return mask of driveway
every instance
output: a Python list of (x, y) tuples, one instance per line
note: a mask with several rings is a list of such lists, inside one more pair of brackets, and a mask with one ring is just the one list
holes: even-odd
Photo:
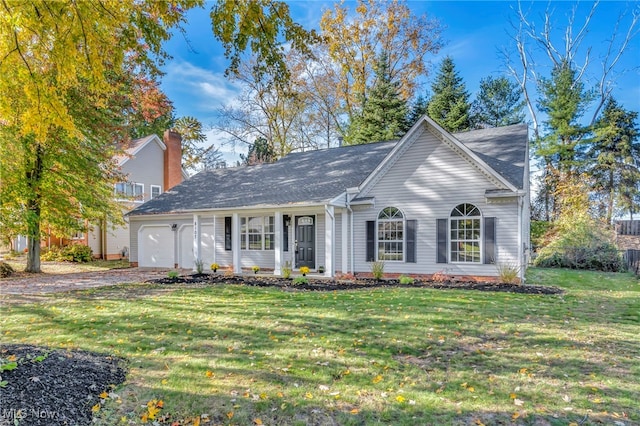
[(71, 291), (129, 283), (142, 282), (151, 279), (166, 277), (167, 270), (140, 268), (130, 268), (126, 269), (115, 269), (104, 271), (61, 274), (35, 274), (25, 277), (0, 279), (0, 295), (32, 295)]

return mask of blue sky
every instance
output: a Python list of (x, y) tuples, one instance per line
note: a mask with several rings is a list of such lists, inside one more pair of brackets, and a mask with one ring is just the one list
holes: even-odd
[[(447, 55), (451, 56), (473, 100), (482, 77), (506, 75), (503, 56), (499, 53), (505, 48), (513, 50), (511, 22), (518, 22), (514, 10), (518, 3), (511, 1), (408, 1), (407, 3), (416, 15), (426, 14), (439, 20), (446, 28), (442, 36), (446, 44), (437, 56), (429, 58), (434, 75), (440, 61)], [(185, 37), (178, 33), (164, 46), (173, 59), (164, 66), (165, 75), (162, 80), (162, 88), (174, 104), (176, 116), (195, 116), (207, 127), (216, 121), (216, 109), (232, 102), (241, 88), (225, 78), (224, 71), (228, 63), (219, 44), (212, 35), (209, 12), (213, 3), (207, 3), (204, 8), (189, 11)], [(621, 28), (627, 29), (633, 7), (640, 14), (640, 4), (636, 2), (616, 1), (603, 1), (599, 5), (583, 44), (583, 49), (591, 48), (591, 79), (598, 77), (600, 59), (606, 50), (619, 14), (627, 12)], [(627, 110), (640, 112), (640, 33), (628, 48), (618, 67), (627, 72), (617, 80), (614, 96)], [(582, 23), (593, 2), (555, 1), (522, 2), (523, 9), (528, 10), (528, 17), (541, 27), (543, 13), (548, 6), (553, 12), (554, 25), (564, 28), (571, 10), (578, 5), (576, 23)], [(323, 11), (333, 6), (333, 2), (315, 1), (290, 1), (290, 7), (293, 18), (306, 28), (318, 28)], [(246, 147), (222, 146), (225, 159), (234, 163)], [(217, 147), (221, 146), (221, 135), (209, 130), (207, 136)], [(549, 70), (540, 66), (538, 71), (545, 75)], [(431, 79), (426, 79), (424, 93), (431, 83)], [(346, 2), (350, 6), (356, 2)], [(548, 60), (539, 63), (546, 65)]]

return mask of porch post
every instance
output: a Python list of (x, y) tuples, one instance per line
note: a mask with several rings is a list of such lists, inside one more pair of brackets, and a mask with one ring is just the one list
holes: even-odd
[(240, 236), (240, 218), (238, 213), (233, 213), (232, 218), (232, 252), (233, 272), (238, 274), (242, 272), (241, 263)]
[(348, 214), (347, 210), (341, 210), (341, 252), (342, 258), (341, 260), (342, 264), (341, 271), (343, 274), (349, 272), (349, 252), (348, 225)]
[(196, 266), (196, 262), (202, 261), (201, 256), (201, 219), (200, 215), (193, 215), (193, 252), (194, 258), (193, 271), (197, 270)]
[(334, 277), (335, 261), (335, 251), (334, 247), (335, 233), (335, 224), (334, 207), (330, 205), (326, 205), (325, 208), (325, 267), (326, 267), (324, 275), (327, 277)]
[(282, 233), (283, 225), (283, 216), (281, 211), (276, 211), (274, 217), (274, 275), (280, 275), (283, 255)]

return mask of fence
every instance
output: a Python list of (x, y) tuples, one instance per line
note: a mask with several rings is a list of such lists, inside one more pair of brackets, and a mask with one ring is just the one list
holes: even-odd
[(620, 235), (631, 235), (640, 236), (640, 220), (619, 220), (615, 222), (617, 234)]
[(628, 270), (633, 272), (637, 275), (640, 275), (640, 250), (634, 250), (630, 249), (625, 251), (624, 257)]

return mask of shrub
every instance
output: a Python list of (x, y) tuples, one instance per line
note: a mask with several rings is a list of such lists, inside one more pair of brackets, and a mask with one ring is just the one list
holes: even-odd
[(322, 274), (323, 272), (324, 274), (325, 270), (324, 266), (319, 266), (318, 269), (318, 273)]
[(410, 285), (414, 284), (415, 281), (413, 277), (408, 276), (404, 275), (399, 276), (399, 280), (400, 284), (405, 285)]
[(290, 278), (292, 270), (291, 265), (289, 261), (286, 261), (282, 269), (282, 274), (283, 278), (288, 279)]
[(4, 262), (0, 262), (0, 277), (5, 278), (11, 276), (15, 271), (8, 263)]
[(520, 282), (519, 275), (520, 271), (520, 267), (515, 264), (511, 263), (497, 263), (496, 266), (498, 274), (498, 277), (501, 283), (512, 284), (517, 284)]
[(304, 277), (297, 277), (293, 280), (293, 284), (296, 285), (308, 284), (309, 282), (307, 278), (303, 276)]
[(42, 261), (56, 261), (60, 260), (61, 256), (61, 250), (58, 246), (54, 246), (48, 249), (43, 249), (40, 256)]
[(214, 273), (217, 272), (217, 271), (220, 267), (218, 263), (212, 263), (210, 266), (210, 268)]
[(310, 272), (310, 271), (309, 267), (305, 266), (302, 266), (300, 269), (300, 273), (304, 276)]
[(74, 262), (89, 262), (92, 258), (92, 249), (88, 246), (77, 244), (72, 244), (64, 247), (61, 251), (62, 257), (66, 260)]
[(178, 271), (172, 271), (174, 270), (167, 272), (167, 277), (171, 279), (177, 279), (179, 275)]
[(259, 266), (255, 265), (253, 266), (251, 267), (253, 268), (251, 268), (255, 275), (256, 274), (259, 272), (260, 268)]
[(383, 278), (384, 274), (384, 269), (385, 265), (383, 261), (376, 261), (371, 263), (371, 271), (374, 279), (376, 280), (380, 280)]
[(201, 274), (203, 273), (204, 265), (202, 259), (196, 259), (194, 262), (196, 268), (196, 272), (199, 274)]

